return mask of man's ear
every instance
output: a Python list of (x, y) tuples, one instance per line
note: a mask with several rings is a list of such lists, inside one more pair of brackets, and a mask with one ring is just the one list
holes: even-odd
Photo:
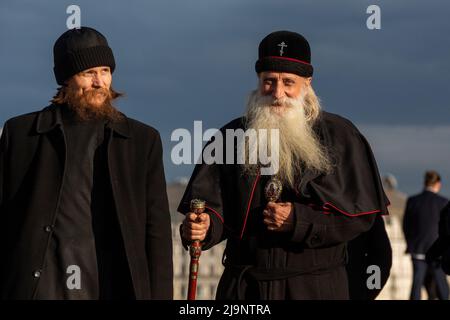
[(74, 75), (70, 77), (64, 81), (64, 85), (65, 87), (69, 87), (72, 83), (73, 85), (75, 75)]
[(310, 86), (312, 81), (312, 77), (308, 77), (307, 79), (306, 77), (307, 85)]

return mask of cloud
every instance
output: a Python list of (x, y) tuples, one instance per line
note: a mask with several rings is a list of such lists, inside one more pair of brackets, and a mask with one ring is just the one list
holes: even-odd
[(423, 172), (427, 170), (436, 170), (443, 176), (443, 193), (450, 197), (450, 125), (427, 126), (409, 125), (397, 125), (393, 126), (381, 125), (362, 124), (358, 126), (361, 131), (366, 137), (371, 145), (381, 172), (385, 173), (390, 172), (397, 176), (404, 189), (409, 193), (417, 191), (421, 188)]
[[(373, 1), (285, 0), (224, 1), (212, 3), (206, 0), (186, 1), (134, 1), (132, 5), (122, 1), (91, 1), (79, 0), (78, 4), (82, 11), (82, 24), (92, 26), (105, 33), (114, 51), (118, 63), (114, 81), (129, 94), (124, 101), (124, 111), (146, 122), (156, 123), (164, 130), (169, 130), (171, 123), (181, 127), (181, 120), (194, 120), (200, 117), (226, 121), (241, 111), (245, 93), (254, 87), (254, 65), (259, 41), (270, 31), (288, 29), (304, 33), (312, 45), (314, 65), (316, 69), (314, 83), (328, 110), (338, 113), (360, 122), (392, 123), (441, 124), (450, 117), (450, 111), (442, 93), (450, 81), (449, 73), (440, 71), (450, 69), (450, 61), (447, 57), (450, 47), (435, 30), (444, 30), (450, 26), (447, 16), (450, 3), (430, 0), (426, 4), (422, 1), (395, 2), (381, 0), (376, 2), (382, 9), (382, 30), (369, 32), (365, 25), (367, 15), (365, 10)], [(66, 7), (73, 2), (43, 0), (0, 3), (0, 40), (8, 45), (0, 46), (0, 60), (4, 62), (0, 76), (0, 94), (4, 100), (0, 116), (1, 120), (45, 105), (56, 87), (52, 71), (52, 46), (55, 39), (65, 29)], [(180, 115), (178, 119), (166, 120), (174, 113)]]

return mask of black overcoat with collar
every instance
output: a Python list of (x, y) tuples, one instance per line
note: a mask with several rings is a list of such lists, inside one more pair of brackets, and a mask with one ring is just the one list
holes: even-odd
[[(3, 128), (0, 147), (0, 218), (2, 229), (0, 233), (0, 299), (33, 299), (42, 273), (53, 225), (56, 220), (59, 197), (64, 175), (66, 150), (60, 110), (58, 106), (51, 105), (40, 111), (18, 116), (7, 121)], [(121, 122), (109, 122), (105, 127), (108, 146), (107, 156), (109, 173), (114, 205), (121, 231), (136, 298), (141, 299), (171, 299), (173, 274), (171, 228), (162, 157), (162, 144), (158, 131), (151, 127), (130, 118), (125, 117)]]

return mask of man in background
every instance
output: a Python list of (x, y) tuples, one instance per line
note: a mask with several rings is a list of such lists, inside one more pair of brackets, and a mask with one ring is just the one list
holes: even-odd
[(439, 300), (447, 300), (449, 290), (445, 275), (440, 266), (433, 262), (427, 263), (425, 254), (438, 237), (438, 228), (441, 210), (445, 207), (449, 200), (437, 194), (441, 188), (441, 179), (438, 173), (434, 171), (426, 171), (424, 179), (424, 190), (420, 194), (410, 197), (407, 202), (403, 223), (403, 229), (407, 246), (406, 252), (411, 255), (413, 267), (413, 281), (410, 298), (412, 300), (421, 300), (421, 291), (427, 272), (427, 268), (432, 273), (435, 281)]

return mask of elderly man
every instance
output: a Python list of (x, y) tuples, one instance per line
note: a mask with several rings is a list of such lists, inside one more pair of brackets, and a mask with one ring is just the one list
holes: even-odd
[(162, 147), (159, 133), (151, 127), (125, 116), (112, 105), (113, 100), (121, 95), (110, 87), (115, 64), (112, 51), (103, 35), (94, 29), (83, 27), (65, 32), (54, 44), (54, 71), (59, 88), (50, 105), (42, 110), (13, 118), (5, 122), (0, 147), (0, 208), (3, 230), (0, 234), (0, 298), (5, 299), (172, 299), (172, 249), (170, 220), (162, 159)]
[[(195, 168), (178, 210), (186, 215), (181, 228), (181, 236), (186, 245), (193, 240), (201, 240), (205, 250), (226, 239), (227, 243), (223, 260), (225, 269), (217, 289), (217, 299), (347, 299), (349, 295), (345, 266), (346, 258), (346, 243), (371, 228), (377, 214), (387, 214), (387, 200), (384, 194), (375, 161), (368, 143), (351, 122), (339, 116), (322, 111), (318, 99), (311, 86), (313, 70), (308, 41), (302, 36), (294, 32), (280, 31), (269, 34), (259, 45), (259, 60), (255, 63), (260, 85), (251, 94), (244, 117), (234, 120), (222, 128), (222, 132), (228, 129), (277, 129), (279, 133), (278, 151), (278, 171), (274, 176), (262, 175), (263, 161), (254, 164), (247, 160), (244, 164), (200, 164)], [(199, 198), (206, 201), (206, 212), (197, 216), (190, 211), (189, 205), (192, 198)], [(277, 183), (283, 187), (278, 201), (273, 201), (266, 193)], [(224, 153), (233, 149), (234, 140), (225, 142)]]

